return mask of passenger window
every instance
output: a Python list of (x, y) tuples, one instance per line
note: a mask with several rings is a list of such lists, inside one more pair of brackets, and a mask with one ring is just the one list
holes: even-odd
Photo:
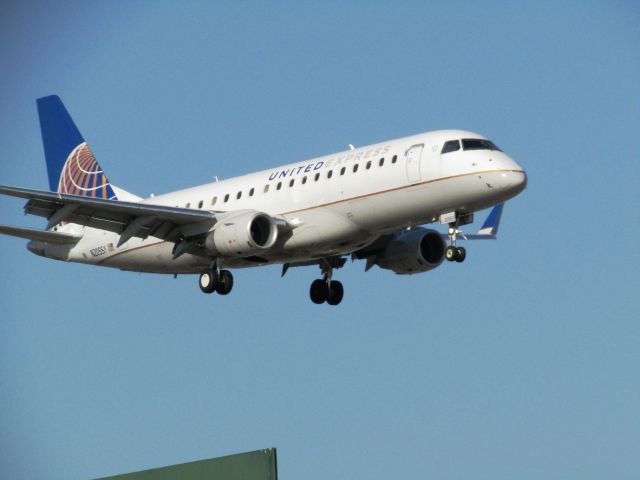
[(293, 187), (295, 182), (295, 180), (293, 179), (291, 179), (289, 185), (291, 187)]
[(384, 158), (380, 158), (379, 162), (379, 166), (382, 167), (384, 164)]
[(304, 176), (302, 179), (302, 184), (306, 184), (307, 180), (307, 176)]
[(357, 172), (359, 166), (358, 164), (354, 164), (353, 169), (354, 174), (356, 172)]
[(191, 203), (189, 201), (187, 204), (186, 202), (186, 207), (184, 208), (190, 208)]
[(329, 170), (327, 173), (327, 177), (328, 179), (332, 177), (332, 170)]
[(249, 196), (253, 196), (254, 194), (254, 188), (252, 187), (249, 192)]
[(447, 141), (444, 145), (441, 151), (442, 154), (460, 150), (460, 144), (459, 140), (454, 140), (450, 141)]
[(278, 182), (277, 185), (277, 190), (280, 190), (282, 186), (282, 182)]
[(342, 167), (340, 171), (340, 175), (344, 175), (346, 170), (346, 167)]
[(314, 181), (318, 181), (320, 177), (320, 174), (318, 173), (316, 173), (314, 179)]
[(203, 206), (203, 200), (200, 200), (198, 206), (198, 208), (202, 208)]
[(242, 193), (240, 190), (237, 194), (237, 197), (235, 198), (240, 199), (242, 195)]
[(228, 202), (229, 198), (229, 194), (226, 194), (224, 198), (224, 201), (225, 203)]
[(370, 169), (371, 167), (372, 162), (370, 161), (368, 161), (366, 165), (366, 169)]
[(397, 155), (394, 155), (392, 158), (392, 164), (395, 164), (397, 161)]
[(264, 193), (267, 193), (269, 190), (269, 184), (266, 184), (264, 188)]
[(217, 200), (217, 196), (214, 196), (212, 199), (211, 204), (212, 206), (216, 204)]

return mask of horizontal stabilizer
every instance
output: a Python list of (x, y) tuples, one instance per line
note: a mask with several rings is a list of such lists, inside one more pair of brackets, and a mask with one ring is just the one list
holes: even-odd
[(38, 230), (38, 229), (23, 228), (4, 225), (0, 225), (0, 233), (17, 237), (45, 242), (55, 244), (72, 244), (77, 242), (82, 237), (72, 234), (59, 232)]

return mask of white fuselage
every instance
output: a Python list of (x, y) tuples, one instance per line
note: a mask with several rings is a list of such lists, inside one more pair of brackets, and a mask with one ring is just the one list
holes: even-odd
[[(256, 210), (285, 221), (290, 228), (280, 237), (275, 247), (266, 252), (259, 264), (309, 261), (327, 256), (348, 254), (372, 242), (382, 234), (403, 228), (433, 222), (441, 214), (449, 212), (473, 212), (502, 202), (518, 194), (526, 185), (526, 173), (516, 162), (499, 150), (461, 150), (440, 154), (444, 143), (454, 139), (485, 138), (474, 133), (456, 130), (445, 130), (412, 136), (368, 146), (152, 197), (141, 201), (149, 204), (216, 211)], [(133, 238), (117, 248), (119, 234), (68, 223), (58, 230), (82, 234), (82, 239), (71, 248), (50, 246), (44, 255), (60, 259), (136, 271), (168, 273), (198, 273), (209, 267), (209, 259), (188, 254), (172, 259), (173, 244), (153, 237)], [(233, 268), (257, 265), (255, 261), (244, 259), (221, 259), (223, 266)]]

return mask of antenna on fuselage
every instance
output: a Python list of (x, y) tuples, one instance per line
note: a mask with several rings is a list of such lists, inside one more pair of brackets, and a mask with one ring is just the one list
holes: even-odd
[(356, 147), (352, 144), (348, 144), (348, 146), (350, 150), (354, 150), (355, 148)]

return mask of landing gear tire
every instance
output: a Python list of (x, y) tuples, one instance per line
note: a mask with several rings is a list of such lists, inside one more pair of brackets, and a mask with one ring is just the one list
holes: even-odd
[(199, 281), (199, 285), (202, 292), (208, 294), (213, 293), (216, 289), (216, 284), (218, 283), (215, 274), (212, 270), (208, 272), (203, 272), (200, 276)]
[(233, 287), (233, 277), (230, 271), (226, 270), (221, 270), (218, 281), (215, 287), (215, 289), (219, 295), (226, 295), (230, 293)]
[(456, 260), (457, 254), (457, 248), (453, 246), (449, 246), (446, 250), (445, 255), (446, 260), (452, 262)]
[(344, 289), (342, 283), (338, 281), (331, 281), (328, 290), (327, 303), (330, 305), (338, 305), (342, 301), (344, 294)]
[(454, 250), (456, 251), (455, 256), (455, 261), (461, 263), (465, 260), (466, 256), (466, 251), (464, 247), (458, 247)]
[(318, 263), (323, 276), (322, 279), (317, 279), (312, 282), (310, 288), (310, 297), (313, 303), (318, 304), (327, 303), (330, 305), (338, 305), (342, 301), (344, 294), (344, 289), (341, 282), (332, 280), (333, 270), (344, 266), (346, 259), (339, 256), (322, 258)]
[(317, 279), (312, 282), (310, 289), (310, 297), (313, 303), (317, 304), (321, 304), (328, 300), (329, 292), (328, 286), (326, 281), (321, 279)]

